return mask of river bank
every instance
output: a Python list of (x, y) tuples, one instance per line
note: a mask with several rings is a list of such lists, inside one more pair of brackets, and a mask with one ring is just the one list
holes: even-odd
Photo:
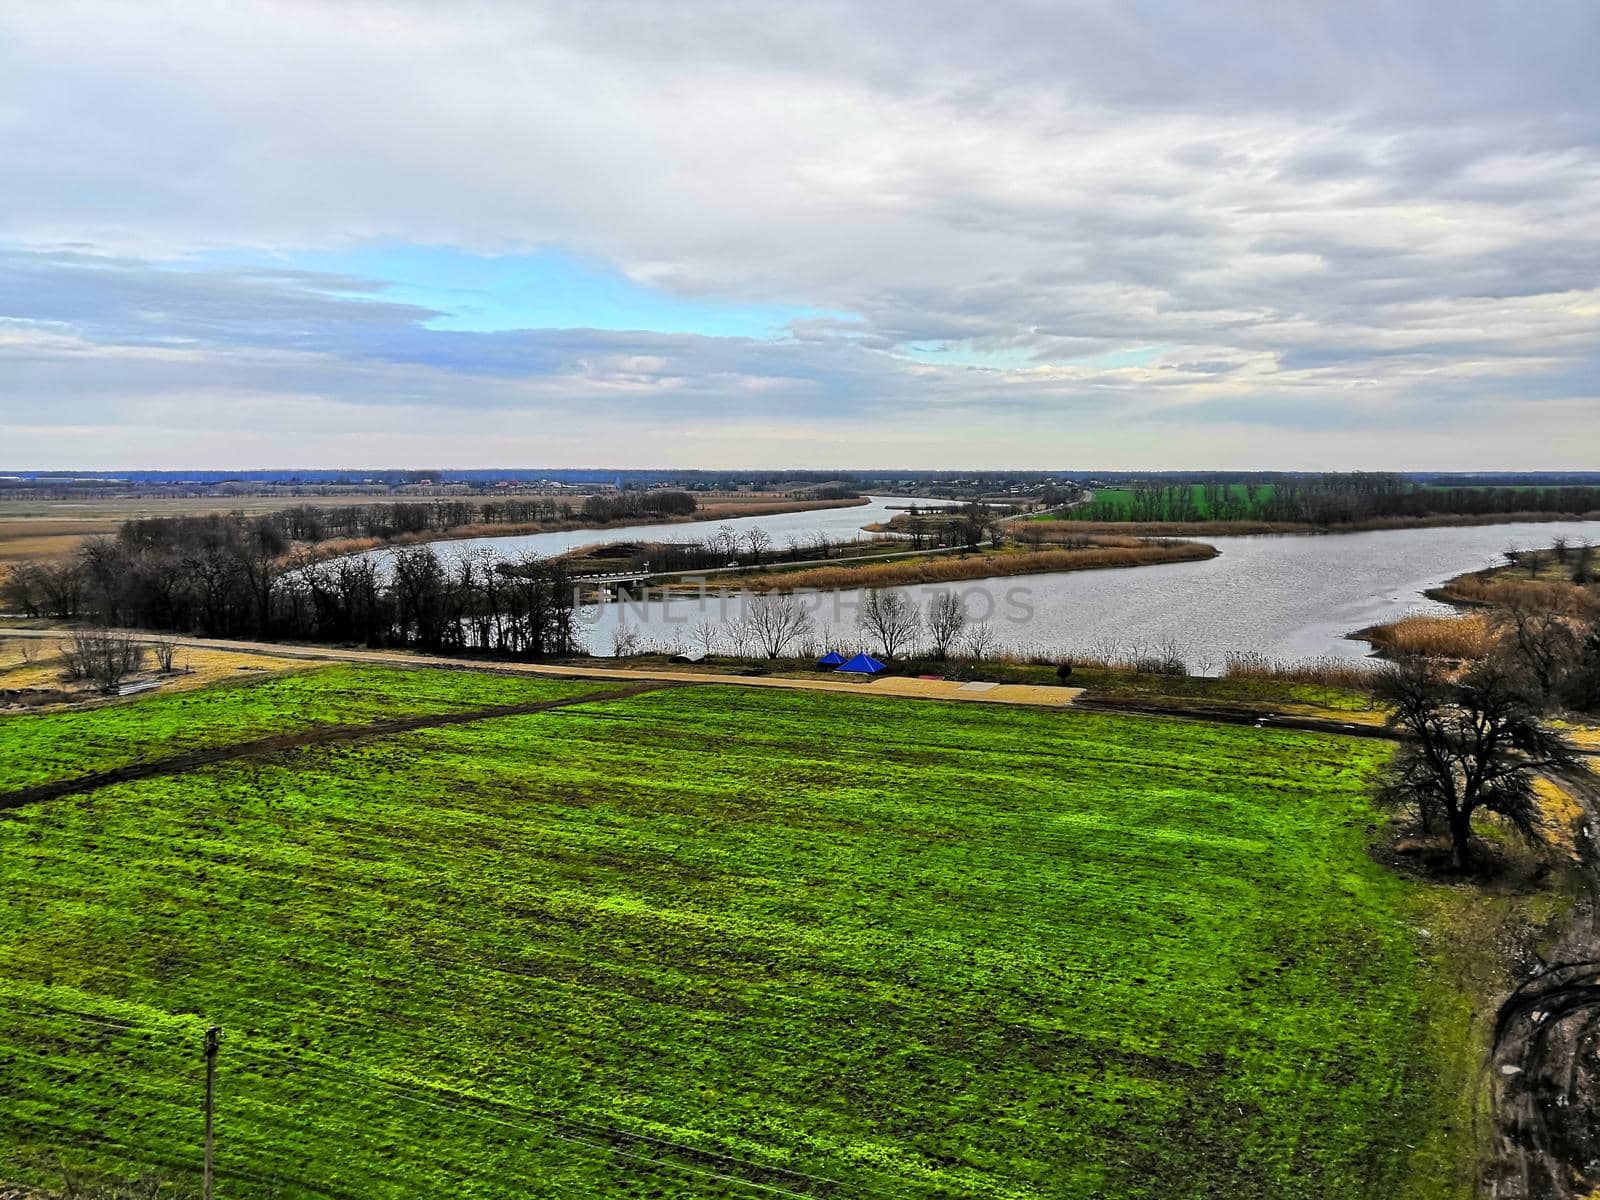
[(1232, 521), (1166, 522), (1111, 522), (1063, 519), (1051, 515), (1017, 518), (1018, 525), (1060, 526), (1062, 530), (1083, 533), (1134, 536), (1171, 536), (1334, 535), (1416, 529), (1494, 526), (1516, 524), (1600, 521), (1600, 512), (1575, 513), (1515, 512), (1494, 514), (1466, 515), (1441, 514), (1418, 517), (1383, 517), (1333, 525), (1303, 522)]
[(1215, 547), (1199, 542), (1149, 542), (1128, 538), (1100, 538), (1080, 548), (1038, 551), (1006, 547), (963, 552), (916, 552), (906, 561), (878, 561), (859, 565), (841, 564), (784, 571), (731, 574), (717, 582), (755, 592), (799, 590), (830, 591), (876, 587), (895, 587), (1090, 570), (1124, 568), (1209, 559), (1219, 554)]

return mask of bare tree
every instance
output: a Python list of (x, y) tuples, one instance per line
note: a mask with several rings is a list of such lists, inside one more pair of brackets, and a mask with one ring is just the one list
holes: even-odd
[(758, 527), (753, 527), (744, 534), (744, 543), (752, 558), (753, 564), (760, 565), (763, 554), (772, 546), (772, 537), (767, 531)]
[(810, 620), (797, 596), (792, 593), (765, 592), (749, 597), (745, 607), (745, 622), (752, 639), (767, 658), (774, 659), (784, 654), (810, 627)]
[(718, 627), (709, 620), (701, 620), (691, 628), (690, 635), (694, 643), (698, 645), (704, 655), (709, 656), (715, 654), (718, 643)]
[(738, 534), (734, 526), (725, 523), (719, 526), (710, 540), (714, 542), (719, 553), (724, 556), (731, 562), (736, 562), (738, 554), (739, 539)]
[(1575, 656), (1578, 641), (1574, 628), (1563, 615), (1553, 611), (1542, 602), (1515, 594), (1497, 610), (1501, 647), (1520, 668), (1526, 672), (1542, 700), (1549, 701), (1555, 694), (1566, 666)]
[(885, 657), (891, 659), (910, 646), (921, 626), (921, 619), (916, 607), (903, 593), (876, 588), (866, 591), (856, 621), (864, 631), (875, 637)]
[(748, 657), (753, 643), (753, 632), (749, 620), (742, 616), (737, 619), (731, 619), (723, 623), (725, 639), (735, 657)]
[(621, 620), (612, 633), (611, 641), (613, 657), (622, 658), (633, 656), (639, 653), (642, 645), (642, 636), (639, 630), (627, 624)]
[(159, 669), (166, 674), (172, 672), (177, 644), (175, 640), (167, 638), (152, 639), (148, 644), (156, 658)]
[(998, 649), (998, 635), (991, 625), (985, 622), (970, 627), (962, 641), (962, 646), (965, 656), (975, 661), (982, 661), (992, 656)]
[(144, 647), (125, 631), (99, 630), (78, 630), (69, 641), (60, 644), (63, 661), (71, 678), (92, 681), (102, 693), (114, 691), (125, 677), (138, 671), (143, 663)]
[(1480, 810), (1497, 813), (1531, 841), (1539, 838), (1539, 818), (1533, 783), (1538, 768), (1570, 766), (1575, 756), (1563, 740), (1540, 723), (1536, 701), (1499, 657), (1480, 662), (1455, 681), (1436, 666), (1418, 658), (1395, 664), (1381, 673), (1375, 693), (1393, 707), (1390, 724), (1410, 735), (1394, 758), (1381, 796), (1392, 805), (1415, 807), (1425, 830), (1442, 821), (1450, 835), (1454, 867), (1465, 871), (1472, 863), (1473, 816)]
[(926, 625), (935, 657), (940, 660), (946, 659), (968, 622), (968, 612), (965, 602), (953, 591), (944, 591), (935, 595), (930, 602)]

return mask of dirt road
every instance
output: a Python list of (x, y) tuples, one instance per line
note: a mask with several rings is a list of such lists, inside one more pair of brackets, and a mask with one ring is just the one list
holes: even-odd
[[(897, 677), (847, 679), (831, 676), (814, 678), (800, 677), (723, 675), (703, 671), (593, 666), (565, 666), (418, 654), (402, 651), (344, 649), (222, 639), (174, 638), (180, 646), (299, 660), (460, 669), (545, 677), (615, 681), (710, 684), (840, 692), (867, 695), (1060, 708), (1070, 705), (1083, 688), (1012, 684), (978, 684), (944, 680)], [(58, 642), (64, 634), (59, 630), (11, 630), (0, 631), (2, 637), (29, 637)]]

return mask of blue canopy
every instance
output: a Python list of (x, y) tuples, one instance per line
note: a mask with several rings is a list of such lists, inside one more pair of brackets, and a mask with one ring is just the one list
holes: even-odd
[(843, 665), (846, 661), (845, 657), (837, 651), (830, 651), (823, 656), (818, 660), (816, 665), (820, 667), (827, 666), (837, 667)]
[(838, 673), (876, 674), (885, 670), (885, 665), (880, 661), (862, 652), (837, 668)]

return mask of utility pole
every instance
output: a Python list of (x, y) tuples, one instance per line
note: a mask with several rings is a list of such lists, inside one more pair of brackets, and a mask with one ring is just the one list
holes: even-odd
[(205, 1069), (204, 1153), (203, 1200), (213, 1200), (213, 1143), (215, 1070), (221, 1035), (221, 1028), (213, 1025), (206, 1029), (204, 1047)]

